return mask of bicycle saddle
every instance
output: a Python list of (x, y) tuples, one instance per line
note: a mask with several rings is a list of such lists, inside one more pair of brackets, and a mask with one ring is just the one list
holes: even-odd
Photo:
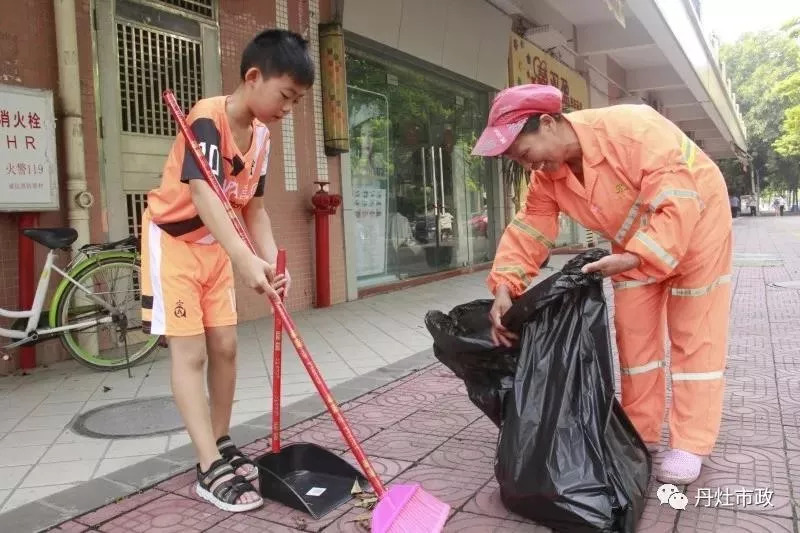
[(33, 228), (31, 229), (24, 229), (22, 233), (29, 238), (51, 249), (61, 249), (69, 247), (77, 238), (78, 234), (76, 230), (72, 228)]

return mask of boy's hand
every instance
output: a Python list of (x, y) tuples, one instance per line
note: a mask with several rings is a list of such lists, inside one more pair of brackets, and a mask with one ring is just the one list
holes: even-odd
[(279, 293), (285, 301), (288, 296), (291, 285), (292, 280), (288, 270), (288, 268), (283, 275), (279, 275), (275, 280), (272, 287), (278, 288), (277, 284), (279, 280), (283, 280), (280, 292)]
[(248, 287), (255, 290), (260, 294), (266, 294), (270, 296), (276, 293), (271, 283), (274, 277), (275, 271), (275, 267), (249, 251), (233, 261), (234, 266), (244, 284)]

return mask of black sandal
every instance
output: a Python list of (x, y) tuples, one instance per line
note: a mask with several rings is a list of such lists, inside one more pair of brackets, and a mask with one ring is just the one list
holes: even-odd
[(217, 441), (217, 446), (222, 458), (230, 464), (235, 471), (244, 466), (251, 465), (252, 469), (247, 475), (243, 476), (247, 481), (252, 481), (258, 478), (258, 471), (255, 463), (244, 455), (234, 444), (229, 436), (225, 435)]
[[(197, 482), (196, 489), (197, 495), (222, 510), (230, 512), (242, 512), (252, 510), (262, 506), (264, 502), (260, 495), (257, 501), (246, 503), (236, 503), (244, 493), (253, 492), (258, 493), (251, 483), (241, 476), (234, 475), (234, 468), (223, 459), (219, 459), (210, 466), (207, 472), (202, 472), (199, 463), (196, 467), (197, 473)], [(220, 478), (229, 475), (234, 476), (213, 486)]]

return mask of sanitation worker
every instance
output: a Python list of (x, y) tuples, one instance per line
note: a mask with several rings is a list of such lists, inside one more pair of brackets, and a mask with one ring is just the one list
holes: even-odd
[(658, 478), (662, 483), (687, 484), (699, 477), (703, 458), (712, 452), (721, 423), (731, 288), (732, 246), (732, 221), (726, 185), (718, 167), (678, 127), (647, 105), (621, 105), (562, 114), (562, 93), (552, 86), (529, 84), (502, 90), (492, 104), (487, 125), (472, 153), (476, 156), (506, 156), (533, 172), (524, 208), (517, 214), (501, 238), (487, 285), (496, 298), (491, 314), (495, 343), (510, 346), (516, 336), (502, 325), (501, 318), (539, 270), (557, 236), (559, 212), (564, 212), (587, 228), (605, 236), (612, 244), (612, 254), (583, 268), (585, 272), (597, 272), (611, 278), (614, 289), (616, 338), (621, 366), (622, 405), (651, 452), (659, 452), (665, 409), (665, 333), (671, 342), (672, 403), (669, 415), (669, 449), (664, 451)]

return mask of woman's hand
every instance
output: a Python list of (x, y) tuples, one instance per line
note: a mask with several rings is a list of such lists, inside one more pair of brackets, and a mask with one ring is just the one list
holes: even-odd
[(582, 269), (583, 274), (588, 274), (594, 272), (600, 272), (603, 277), (608, 277), (622, 273), (639, 267), (641, 263), (641, 259), (637, 255), (626, 252), (621, 254), (613, 254), (605, 257), (595, 262), (585, 265)]
[(515, 340), (519, 339), (517, 335), (507, 329), (502, 323), (502, 318), (512, 305), (510, 294), (508, 287), (504, 285), (500, 285), (497, 290), (495, 297), (495, 301), (490, 311), (490, 318), (492, 325), (491, 336), (496, 347), (502, 345), (510, 348)]

